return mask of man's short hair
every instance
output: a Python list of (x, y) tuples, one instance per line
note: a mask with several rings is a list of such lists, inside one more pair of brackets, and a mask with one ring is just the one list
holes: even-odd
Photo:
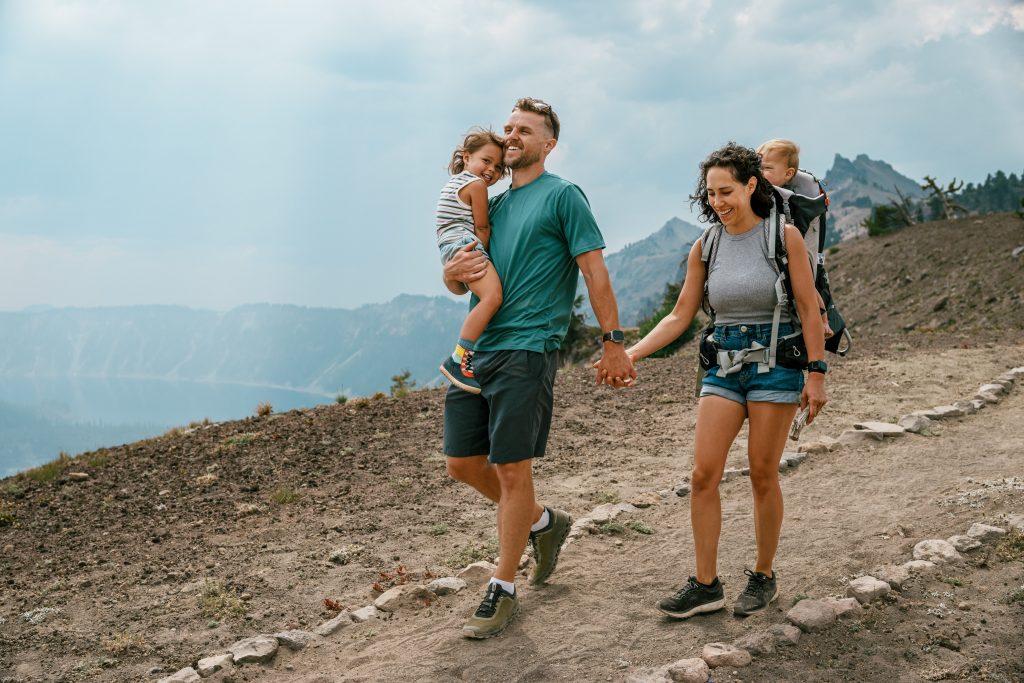
[(757, 149), (758, 154), (762, 156), (774, 152), (782, 152), (787, 168), (799, 169), (800, 160), (799, 157), (800, 150), (798, 145), (791, 140), (775, 138), (764, 143)]
[(535, 113), (543, 116), (553, 138), (557, 141), (559, 137), (560, 129), (560, 124), (558, 116), (550, 105), (542, 100), (528, 97), (518, 99), (513, 109), (523, 111)]

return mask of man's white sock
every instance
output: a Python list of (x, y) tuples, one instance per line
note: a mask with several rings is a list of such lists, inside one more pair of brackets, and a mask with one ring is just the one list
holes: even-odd
[(515, 595), (515, 586), (514, 582), (505, 581), (492, 577), (489, 583), (496, 584), (498, 585), (511, 595)]
[(539, 520), (531, 526), (531, 532), (536, 532), (540, 531), (548, 526), (550, 522), (550, 515), (549, 511), (547, 507), (545, 507), (541, 516)]

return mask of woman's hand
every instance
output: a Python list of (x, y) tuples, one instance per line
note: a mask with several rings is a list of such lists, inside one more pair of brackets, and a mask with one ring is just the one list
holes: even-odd
[(815, 418), (828, 402), (825, 389), (824, 374), (816, 372), (810, 372), (805, 382), (804, 386), (800, 399), (800, 409), (810, 406), (807, 421), (808, 425), (812, 423)]

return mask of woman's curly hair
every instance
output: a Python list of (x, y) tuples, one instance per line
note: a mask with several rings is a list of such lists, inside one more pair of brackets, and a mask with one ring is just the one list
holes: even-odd
[(720, 222), (719, 217), (709, 203), (707, 185), (707, 174), (710, 169), (716, 167), (729, 168), (735, 180), (745, 185), (751, 177), (757, 177), (757, 184), (751, 198), (751, 208), (756, 215), (761, 218), (767, 217), (774, 202), (772, 185), (763, 175), (761, 168), (761, 159), (756, 151), (733, 142), (729, 143), (712, 153), (700, 164), (700, 174), (695, 194), (690, 196), (690, 206), (699, 205), (699, 221), (706, 223)]

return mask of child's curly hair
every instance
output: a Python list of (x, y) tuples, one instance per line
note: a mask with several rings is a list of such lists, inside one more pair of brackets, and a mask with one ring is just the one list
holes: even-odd
[[(450, 175), (457, 175), (465, 169), (463, 155), (467, 153), (472, 154), (483, 147), (489, 144), (497, 145), (499, 149), (504, 150), (504, 139), (492, 130), (474, 126), (467, 134), (462, 143), (453, 153), (448, 169)], [(509, 170), (502, 162), (501, 171), (501, 176), (507, 175)]]
[(700, 165), (700, 174), (695, 194), (690, 195), (690, 205), (698, 204), (699, 210), (699, 221), (706, 223), (721, 222), (708, 200), (707, 173), (711, 168), (720, 167), (730, 169), (735, 180), (745, 185), (751, 177), (757, 177), (757, 184), (751, 198), (751, 208), (757, 216), (763, 218), (767, 217), (774, 202), (772, 186), (762, 173), (760, 156), (756, 151), (733, 142), (729, 142), (721, 148), (711, 153)]

